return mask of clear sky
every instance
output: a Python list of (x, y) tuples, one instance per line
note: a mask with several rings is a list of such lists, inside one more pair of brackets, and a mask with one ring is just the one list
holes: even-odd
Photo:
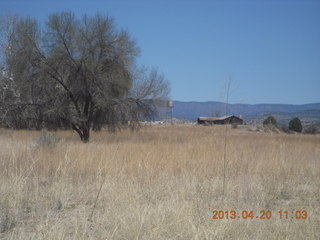
[(184, 101), (220, 101), (224, 100), (226, 84), (231, 77), (232, 81), (229, 102), (234, 103), (276, 103), (299, 104), (320, 102), (320, 0), (267, 0), (263, 1), (255, 0), (219, 1), (207, 0), (83, 0), (0, 0), (0, 15), (9, 12), (25, 16), (29, 15), (44, 21), (49, 14), (62, 11), (73, 11), (76, 15), (104, 13), (114, 17), (118, 26), (127, 29), (136, 41), (141, 50), (141, 55), (138, 60), (139, 64), (157, 67), (167, 78), (171, 83), (172, 99)]

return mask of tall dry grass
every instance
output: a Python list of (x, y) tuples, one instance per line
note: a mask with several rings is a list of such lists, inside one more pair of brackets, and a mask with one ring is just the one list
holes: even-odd
[[(224, 127), (182, 126), (155, 126), (142, 129), (138, 132), (124, 131), (114, 134), (103, 131), (92, 134), (91, 143), (82, 144), (75, 133), (62, 131), (55, 133), (63, 138), (57, 145), (51, 148), (36, 141), (41, 133), (36, 131), (22, 131), (0, 130), (0, 239), (269, 239), (320, 239), (320, 136), (293, 135), (249, 132), (239, 129), (228, 129), (226, 153), (226, 179), (225, 198), (222, 197), (224, 140)], [(251, 210), (255, 211), (272, 210), (275, 214), (270, 220), (256, 219), (229, 219), (215, 220), (211, 219), (213, 210)], [(280, 210), (308, 210), (309, 217), (305, 220), (292, 219), (280, 220), (276, 213)], [(88, 221), (96, 202), (93, 217)], [(101, 192), (97, 200), (97, 193), (102, 185)]]

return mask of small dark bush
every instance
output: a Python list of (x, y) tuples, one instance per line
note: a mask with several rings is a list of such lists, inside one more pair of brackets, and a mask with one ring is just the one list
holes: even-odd
[(278, 131), (278, 124), (276, 120), (273, 116), (271, 116), (267, 117), (263, 122), (263, 126), (265, 127), (265, 129), (274, 131)]
[(268, 125), (277, 126), (277, 122), (275, 118), (273, 116), (269, 116), (263, 121), (263, 125)]
[(302, 131), (302, 126), (301, 122), (299, 118), (293, 118), (289, 123), (289, 130), (290, 130), (301, 133)]

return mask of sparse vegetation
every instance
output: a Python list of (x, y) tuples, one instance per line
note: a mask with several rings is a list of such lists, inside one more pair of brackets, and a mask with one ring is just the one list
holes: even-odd
[(306, 127), (304, 131), (304, 133), (309, 134), (320, 134), (320, 123), (316, 123), (312, 124)]
[(286, 133), (291, 133), (291, 131), (288, 126), (289, 125), (283, 124), (281, 124), (281, 127), (280, 127), (283, 132)]
[(44, 146), (45, 147), (53, 148), (58, 144), (61, 139), (61, 137), (44, 129), (42, 129), (40, 136), (36, 138), (35, 143), (35, 148), (42, 147)]
[[(239, 128), (228, 131), (225, 199), (222, 199), (223, 139), (225, 132), (225, 126), (200, 127), (196, 126), (150, 126), (137, 132), (126, 130), (113, 134), (105, 131), (93, 132), (91, 141), (87, 144), (81, 144), (76, 134), (69, 131), (59, 131), (55, 133), (61, 137), (55, 148), (32, 148), (35, 139), (42, 135), (40, 131), (26, 131), (0, 130), (0, 178), (1, 239), (141, 239), (320, 239), (320, 234), (318, 230), (320, 223), (319, 207), (320, 193), (320, 152), (318, 135), (290, 135), (281, 133), (274, 135), (262, 132), (246, 132)], [(252, 210), (256, 213), (262, 210), (271, 210), (274, 214), (271, 219), (221, 219), (215, 220), (211, 219), (213, 210)], [(308, 210), (308, 219), (279, 219), (278, 210)], [(103, 181), (103, 186), (96, 204), (97, 194)], [(95, 204), (94, 215), (88, 222)]]

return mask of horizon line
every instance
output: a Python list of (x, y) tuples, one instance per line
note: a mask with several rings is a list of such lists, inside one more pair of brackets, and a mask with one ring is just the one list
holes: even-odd
[[(303, 103), (298, 104), (292, 103), (228, 103), (229, 105), (233, 105), (237, 104), (242, 105), (307, 105), (316, 104), (320, 104), (320, 100), (319, 102)], [(206, 103), (213, 102), (226, 104), (225, 102), (221, 101), (212, 100), (208, 101), (204, 100), (203, 101), (193, 100), (173, 100), (171, 101), (180, 102), (186, 102), (191, 103), (189, 102), (200, 103)]]

